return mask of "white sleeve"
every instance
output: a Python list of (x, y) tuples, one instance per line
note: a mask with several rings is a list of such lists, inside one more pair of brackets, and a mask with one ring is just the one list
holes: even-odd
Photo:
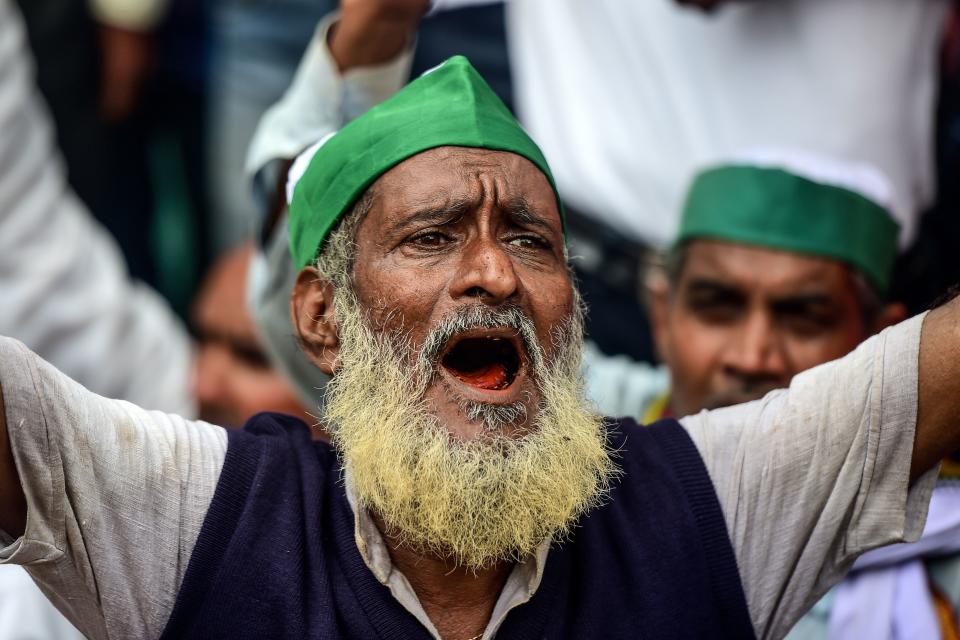
[(302, 59), (292, 82), (282, 98), (268, 110), (260, 120), (251, 142), (246, 163), (248, 175), (254, 177), (262, 169), (275, 160), (292, 159), (309, 146), (400, 90), (408, 78), (413, 56), (413, 47), (409, 46), (392, 60), (380, 65), (355, 68), (341, 75), (328, 48), (327, 39), (330, 28), (337, 20), (339, 14), (335, 13), (323, 19), (319, 24)]
[(127, 30), (144, 32), (152, 30), (163, 17), (170, 3), (170, 0), (89, 0), (90, 9), (93, 15), (99, 22), (110, 26)]
[(93, 218), (67, 186), (60, 156), (55, 148), (50, 118), (33, 84), (32, 69), (22, 22), (12, 3), (2, 0), (0, 4), (0, 300), (4, 301), (0, 321), (0, 335), (13, 335), (98, 394), (127, 399), (145, 407), (191, 415), (194, 408), (189, 386), (192, 353), (188, 334), (162, 298), (144, 285), (131, 281), (115, 241)]
[(27, 503), (25, 535), (15, 540), (1, 533), (0, 563), (22, 564), (53, 603), (85, 636), (92, 638), (158, 638), (167, 622), (221, 472), (226, 452), (226, 432), (221, 428), (158, 412), (149, 412), (127, 402), (102, 398), (81, 387), (12, 339), (0, 337), (0, 390), (4, 400), (7, 431)]
[(715, 486), (736, 555), (748, 605), (758, 638), (781, 638), (830, 586), (840, 581), (857, 555), (878, 546), (919, 538), (937, 473), (934, 469), (911, 485), (909, 481), (917, 413), (919, 344), (923, 316), (917, 316), (870, 339), (846, 357), (796, 375), (788, 390), (776, 391), (755, 402), (687, 417), (682, 420), (701, 454)]
[(625, 356), (609, 356), (603, 353), (591, 341), (584, 345), (583, 366), (584, 379), (588, 397), (602, 415), (613, 417), (630, 417), (642, 422), (651, 405), (669, 391), (669, 373), (665, 367), (657, 367), (644, 362), (637, 362)]

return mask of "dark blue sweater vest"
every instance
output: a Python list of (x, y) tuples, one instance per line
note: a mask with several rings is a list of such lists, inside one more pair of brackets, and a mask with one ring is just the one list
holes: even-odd
[[(222, 473), (163, 638), (430, 639), (429, 633), (374, 577), (362, 560), (354, 541), (354, 518), (346, 498), (337, 457), (329, 446), (311, 441), (308, 428), (297, 419), (274, 414), (255, 416), (242, 431), (231, 431)], [(734, 555), (716, 494), (700, 456), (683, 428), (673, 420), (642, 428), (627, 419), (612, 426), (610, 436), (625, 475), (615, 485), (608, 502), (582, 518), (571, 539), (550, 549), (540, 587), (530, 601), (512, 610), (497, 634), (497, 639), (582, 638), (754, 638)]]

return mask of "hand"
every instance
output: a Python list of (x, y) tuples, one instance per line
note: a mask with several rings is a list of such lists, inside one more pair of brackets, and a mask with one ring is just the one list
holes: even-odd
[(342, 72), (354, 67), (384, 63), (399, 54), (406, 45), (411, 35), (430, 6), (430, 0), (341, 0), (341, 18), (331, 31), (329, 38), (330, 51)]
[(152, 38), (149, 34), (121, 29), (103, 25), (99, 28), (99, 35), (102, 84), (100, 99), (100, 107), (103, 117), (109, 121), (119, 121), (129, 116), (137, 104), (143, 83), (151, 67), (153, 48)]

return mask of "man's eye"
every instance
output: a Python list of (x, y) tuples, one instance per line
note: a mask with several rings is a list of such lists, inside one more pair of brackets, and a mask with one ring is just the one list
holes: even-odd
[(805, 314), (783, 314), (780, 319), (790, 332), (801, 337), (817, 337), (830, 331), (835, 329), (838, 323), (837, 319), (834, 315), (826, 313), (809, 313)]
[(739, 317), (743, 310), (743, 305), (734, 300), (710, 297), (701, 299), (693, 298), (688, 301), (688, 309), (702, 320), (706, 322), (718, 324), (723, 324), (734, 321)]
[(536, 249), (545, 247), (546, 243), (539, 238), (532, 236), (520, 236), (509, 240), (509, 244), (516, 247), (524, 249)]
[(427, 247), (439, 247), (449, 241), (449, 238), (444, 234), (437, 232), (426, 232), (412, 238), (412, 242), (420, 246)]
[(248, 346), (234, 345), (232, 348), (233, 355), (238, 359), (250, 367), (255, 369), (266, 370), (270, 369), (270, 363), (265, 353), (258, 348)]
[(835, 306), (829, 303), (812, 303), (803, 301), (785, 300), (776, 304), (774, 310), (777, 320), (785, 329), (798, 336), (814, 338), (834, 330), (842, 323), (843, 316)]
[(740, 308), (734, 305), (728, 304), (710, 304), (698, 308), (699, 313), (703, 318), (716, 323), (723, 323), (735, 320), (740, 314)]

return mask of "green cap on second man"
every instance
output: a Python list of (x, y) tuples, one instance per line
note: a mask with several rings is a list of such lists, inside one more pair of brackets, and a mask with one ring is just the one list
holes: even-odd
[[(455, 56), (411, 82), (394, 96), (373, 108), (312, 149), (312, 157), (293, 188), (289, 205), (289, 232), (291, 253), (297, 268), (310, 264), (328, 235), (364, 192), (378, 177), (407, 158), (436, 147), (455, 146), (490, 149), (515, 153), (531, 161), (548, 179), (556, 195), (557, 189), (548, 165), (541, 151), (465, 57)], [(562, 218), (563, 209), (557, 194), (558, 207)]]
[(687, 194), (676, 245), (698, 238), (715, 239), (835, 259), (849, 265), (864, 275), (880, 294), (887, 292), (898, 251), (899, 224), (892, 204), (892, 189), (883, 174), (873, 167), (804, 152), (788, 151), (770, 151), (713, 166), (697, 174)]

